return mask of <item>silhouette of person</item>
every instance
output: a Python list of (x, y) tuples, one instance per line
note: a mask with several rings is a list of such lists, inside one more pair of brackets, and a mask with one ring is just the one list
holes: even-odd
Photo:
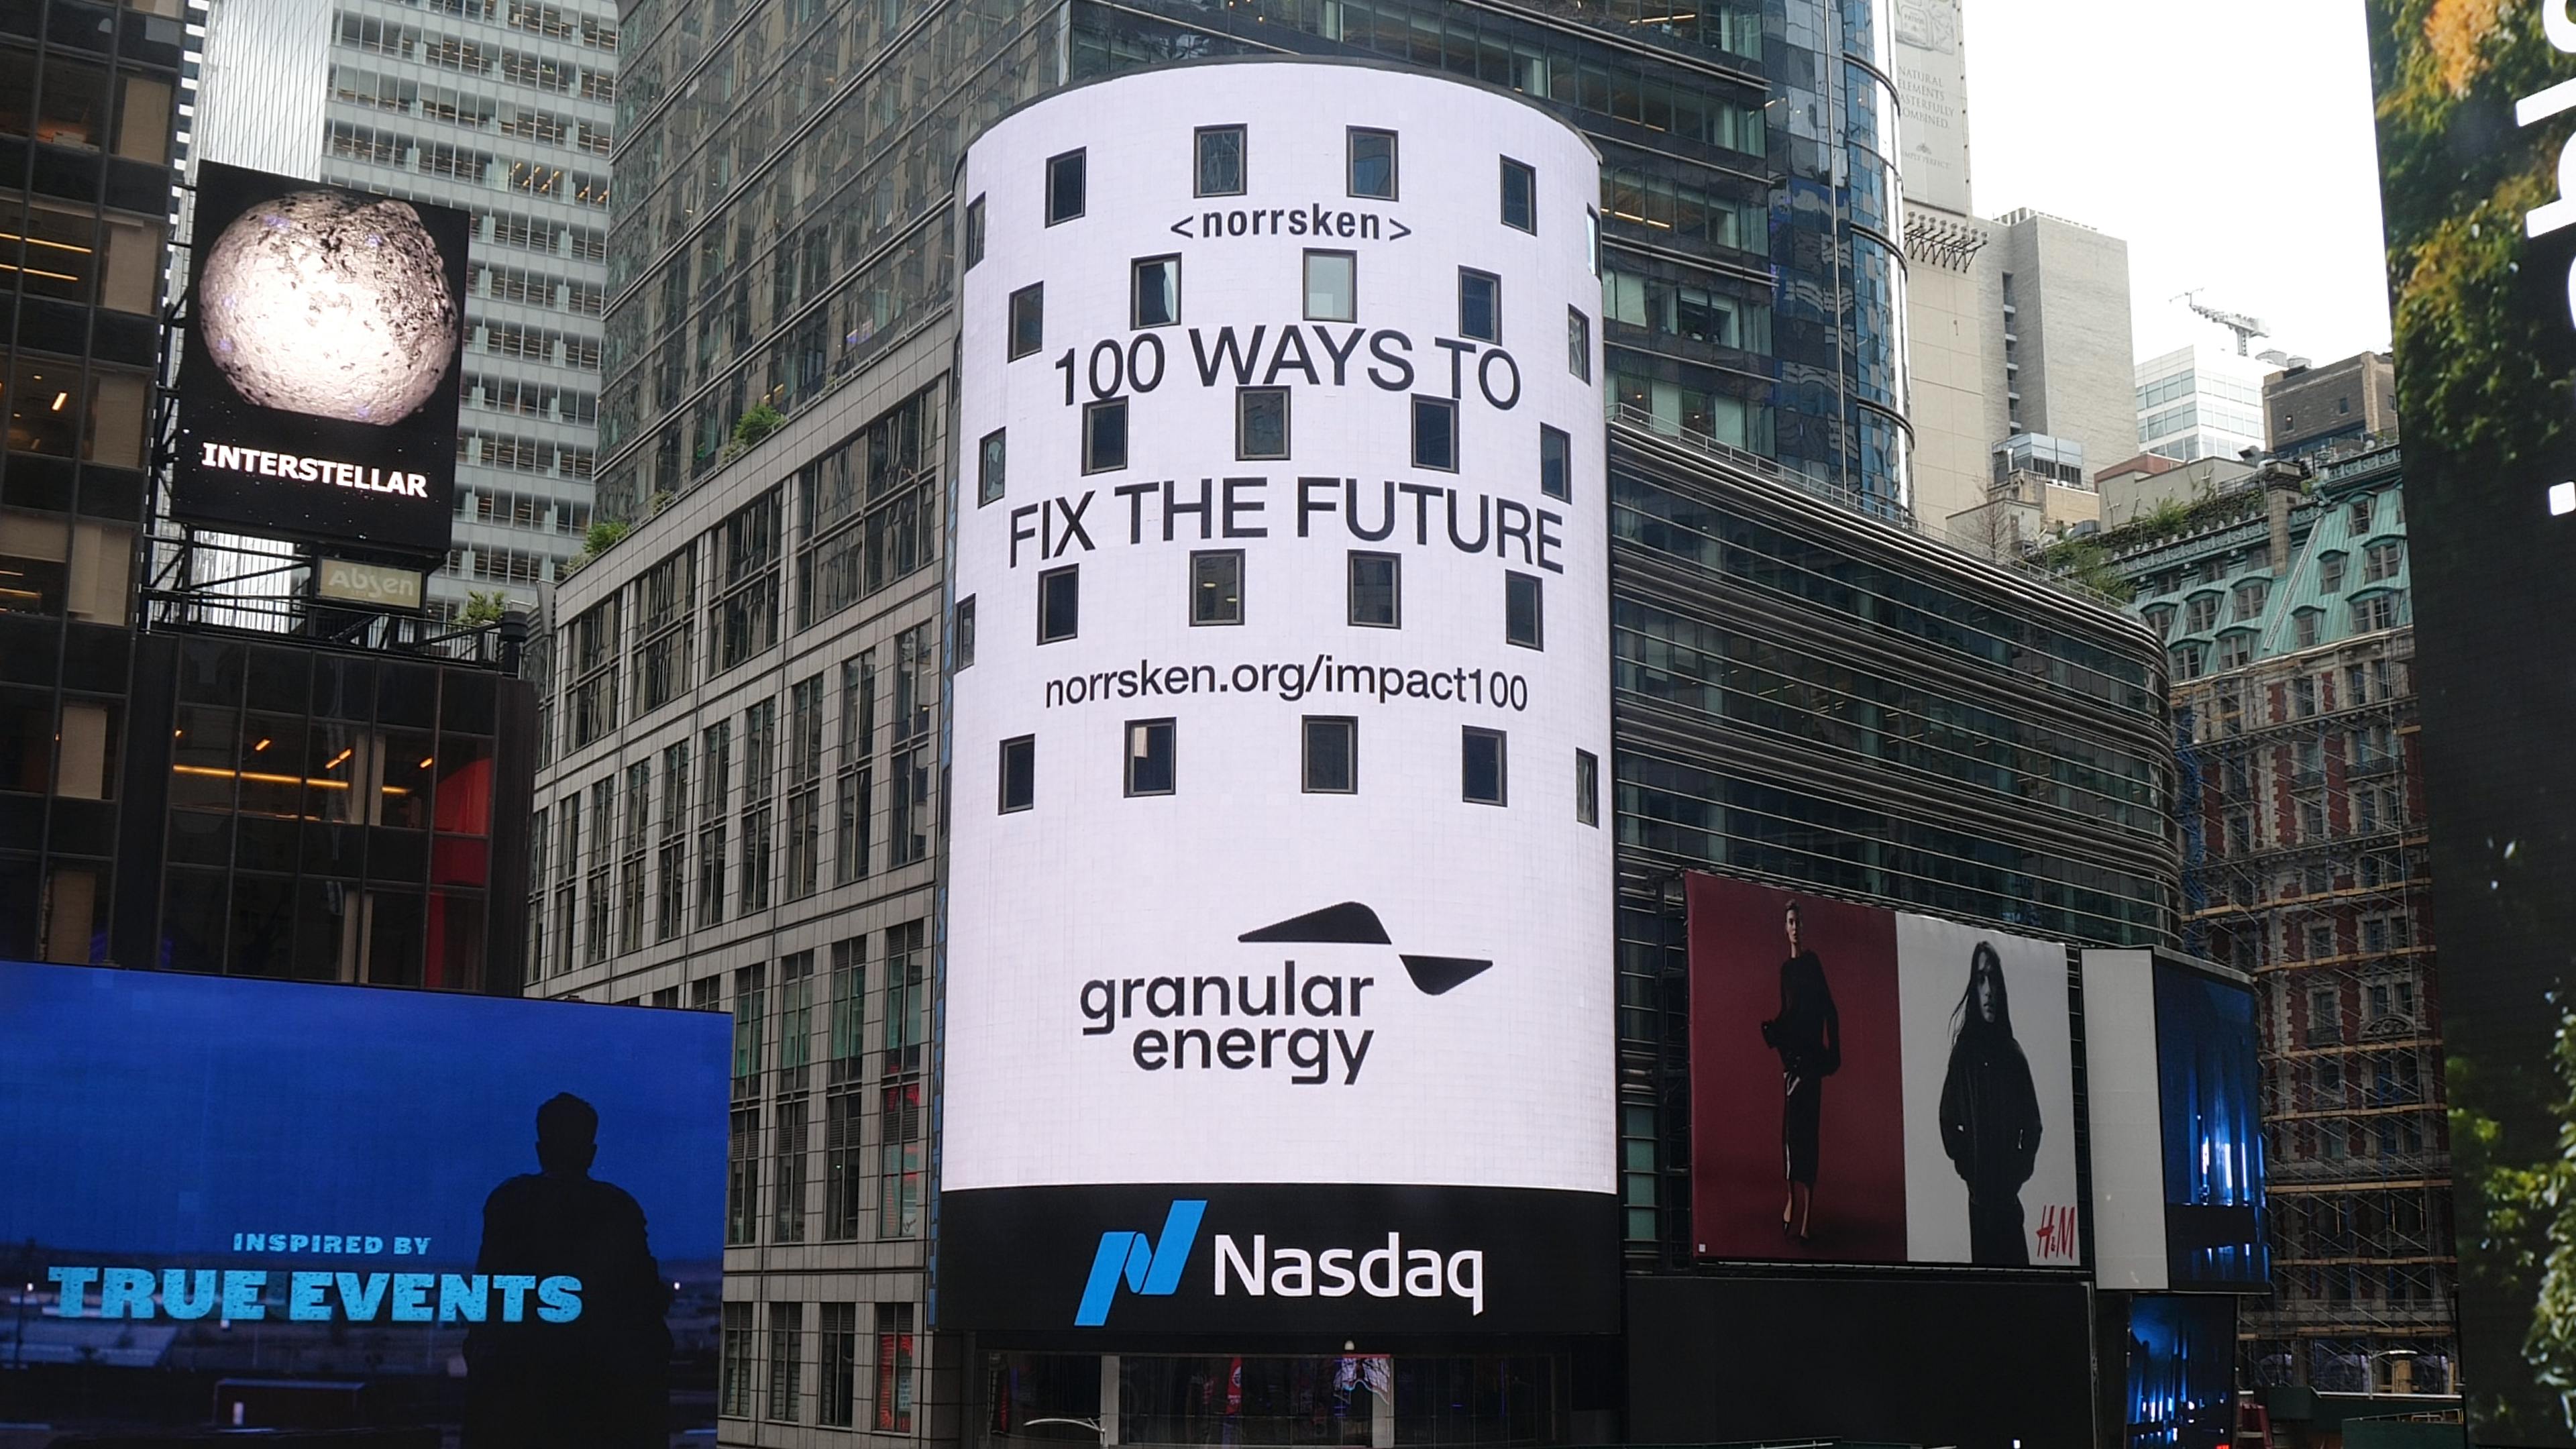
[(1782, 1143), (1787, 1195), (1781, 1220), (1784, 1233), (1802, 1243), (1810, 1240), (1813, 1192), (1818, 1169), (1823, 1078), (1839, 1070), (1841, 1051), (1839, 1015), (1818, 954), (1801, 943), (1799, 907), (1792, 901), (1784, 912), (1784, 932), (1789, 953), (1779, 969), (1779, 1015), (1760, 1024), (1762, 1040), (1779, 1055), (1783, 1082)]
[(485, 1204), (477, 1273), (578, 1278), (580, 1314), (566, 1324), (542, 1321), (532, 1292), (520, 1323), (502, 1323), (498, 1291), (488, 1317), (466, 1335), (467, 1407), (464, 1444), (470, 1449), (662, 1449), (668, 1442), (670, 1336), (665, 1318), (671, 1295), (650, 1250), (645, 1215), (628, 1192), (588, 1176), (596, 1154), (597, 1111), (576, 1095), (558, 1094), (538, 1108), (536, 1151), (540, 1172), (512, 1177), (492, 1190)]
[(1969, 983), (1954, 1014), (1954, 1039), (1940, 1102), (1939, 1116), (1943, 1147), (1969, 1192), (1971, 1259), (1975, 1264), (2026, 1266), (2029, 1260), (2020, 1190), (2032, 1174), (2042, 1131), (2041, 1113), (2027, 1060), (2012, 1031), (2007, 990), (1998, 954), (1990, 943), (1980, 941), (1973, 950)]

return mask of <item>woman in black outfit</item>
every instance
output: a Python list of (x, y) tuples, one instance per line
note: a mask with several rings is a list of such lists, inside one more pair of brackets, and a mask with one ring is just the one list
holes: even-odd
[(1810, 1237), (1813, 1188), (1817, 1173), (1822, 1079), (1838, 1070), (1840, 1062), (1839, 1018), (1823, 968), (1815, 953), (1799, 945), (1799, 909), (1793, 901), (1785, 911), (1785, 930), (1790, 954), (1780, 967), (1780, 1006), (1778, 1016), (1761, 1024), (1762, 1040), (1779, 1055), (1783, 1077), (1782, 1139), (1788, 1194), (1783, 1213), (1782, 1230), (1803, 1243)]
[(1997, 953), (1990, 943), (1979, 942), (1973, 951), (1969, 984), (1954, 1012), (1954, 1039), (1940, 1103), (1940, 1125), (1944, 1149), (1968, 1189), (1972, 1262), (1981, 1265), (2025, 1266), (2029, 1263), (2020, 1190), (2032, 1174), (2043, 1129), (2030, 1068), (2012, 1032), (2006, 986)]

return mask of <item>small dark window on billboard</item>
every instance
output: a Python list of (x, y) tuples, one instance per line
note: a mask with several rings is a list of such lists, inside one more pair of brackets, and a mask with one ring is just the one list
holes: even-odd
[(425, 559), (446, 553), (452, 526), (469, 215), (461, 210), (326, 186), (208, 162), (200, 165), (188, 314), (179, 379), (179, 437), (171, 506), (173, 518), (267, 536), (355, 541)]

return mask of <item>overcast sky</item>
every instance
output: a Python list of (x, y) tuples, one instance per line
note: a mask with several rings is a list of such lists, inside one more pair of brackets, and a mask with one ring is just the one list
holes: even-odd
[(2026, 206), (2118, 235), (2129, 245), (2135, 350), (2143, 358), (2190, 341), (2190, 316), (2167, 298), (2200, 287), (2204, 303), (2262, 318), (2274, 336), (2255, 344), (2329, 361), (2390, 342), (2362, 0), (2172, 0), (2151, 9), (2049, 0), (1964, 0), (1974, 206), (1987, 218)]

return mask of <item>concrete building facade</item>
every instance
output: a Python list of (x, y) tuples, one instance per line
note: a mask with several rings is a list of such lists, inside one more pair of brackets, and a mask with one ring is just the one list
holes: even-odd
[(2296, 457), (2395, 437), (2397, 429), (2393, 360), (2385, 353), (2364, 352), (2324, 366), (2298, 363), (2266, 376), (2261, 393), (2267, 450), (2279, 456)]
[(2135, 449), (2128, 264), (2126, 242), (2079, 224), (2022, 208), (1993, 221), (1994, 241), (1984, 254), (1985, 300), (1995, 326), (1994, 343), (1987, 355), (1988, 443), (2026, 432), (2068, 438), (2082, 445), (2086, 458), (2103, 461), (2129, 456)]

